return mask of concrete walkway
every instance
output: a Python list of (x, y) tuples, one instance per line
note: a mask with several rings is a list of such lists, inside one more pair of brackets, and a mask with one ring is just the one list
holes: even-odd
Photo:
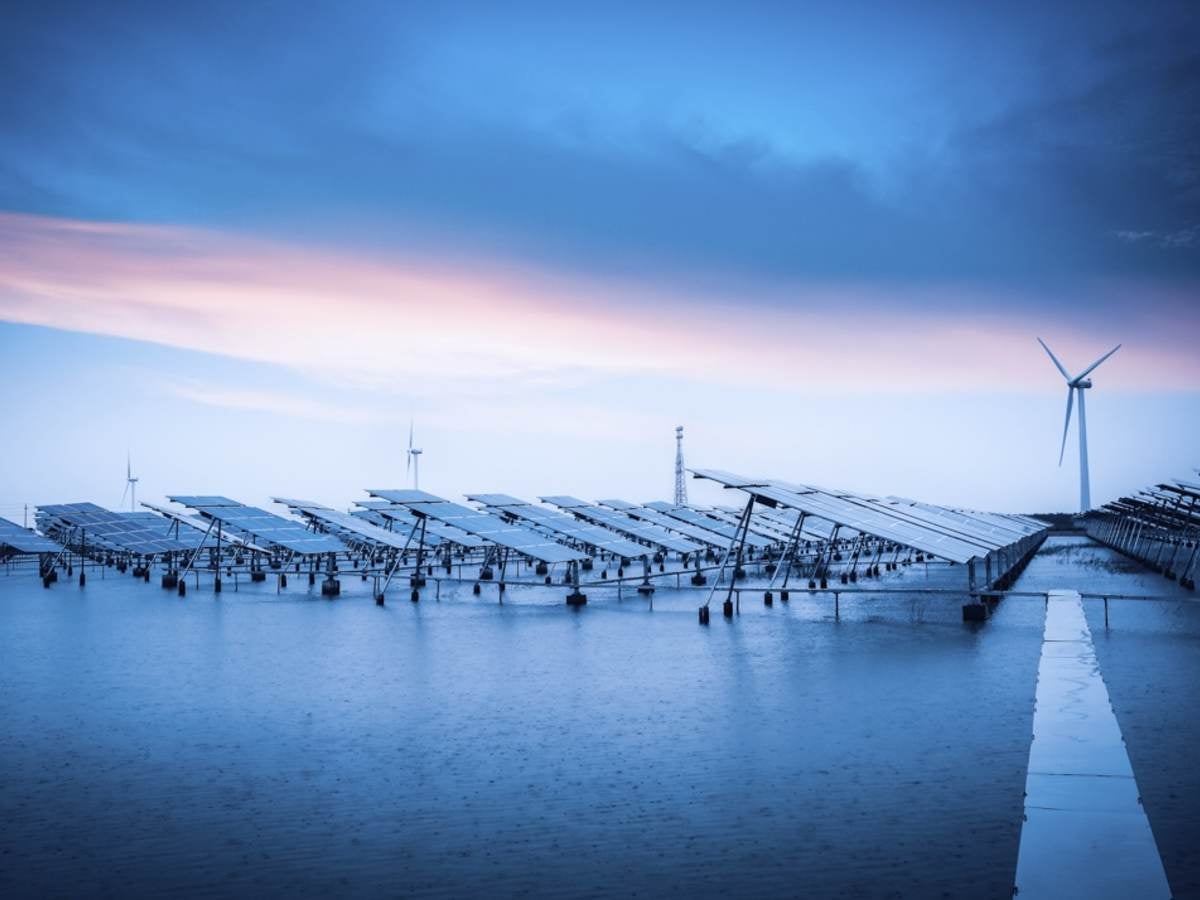
[(1169, 898), (1171, 894), (1156, 843), (1140, 801), (1137, 785), (1095, 653), (1079, 594), (1074, 591), (1051, 591), (1047, 604), (1044, 640), (1039, 666), (1031, 747), (1025, 793), (1025, 821), (1022, 828), (1015, 884), (1020, 898)]

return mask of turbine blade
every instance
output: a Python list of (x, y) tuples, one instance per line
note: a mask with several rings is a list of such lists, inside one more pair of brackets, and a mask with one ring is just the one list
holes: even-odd
[(1037, 339), (1063, 377), (1069, 381), (1071, 380), (1070, 376), (1065, 368), (1042, 339), (1039, 336)]
[(125, 500), (128, 495), (130, 487), (130, 483), (127, 479), (125, 486), (125, 489), (122, 495), (122, 497), (119, 505), (123, 506)]
[(1068, 399), (1064, 424), (1064, 428), (1061, 448), (1060, 453), (1059, 466), (1061, 467), (1063, 461), (1070, 420), (1073, 408), (1073, 398), (1075, 388), (1068, 386)]
[(413, 421), (410, 417), (410, 430), (408, 444), (408, 449), (411, 451), (413, 447), (414, 434)]
[(1081, 379), (1085, 377), (1102, 363), (1119, 350), (1122, 345), (1118, 343), (1118, 345), (1098, 359), (1077, 376), (1075, 380)]

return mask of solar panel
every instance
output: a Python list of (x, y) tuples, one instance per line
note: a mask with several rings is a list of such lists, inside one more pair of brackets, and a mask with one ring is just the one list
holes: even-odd
[(416, 490), (396, 489), (379, 490), (368, 489), (367, 493), (371, 495), (390, 502), (405, 505), (426, 502), (446, 502), (441, 498), (423, 491)]
[(243, 505), (238, 501), (218, 495), (184, 495), (169, 497), (172, 501), (192, 508), (207, 507), (239, 507)]
[[(196, 515), (187, 514), (148, 502), (143, 501), (141, 505), (170, 521), (183, 526), (178, 535), (179, 539), (193, 548), (198, 546), (205, 547), (216, 546), (215, 528), (210, 532), (211, 522)], [(239, 544), (252, 549), (265, 550), (266, 548), (258, 547), (246, 539), (233, 534), (222, 534), (223, 540), (229, 543)]]
[(59, 553), (63, 548), (55, 542), (4, 518), (0, 518), (0, 548), (7, 547), (18, 553), (24, 554), (47, 553)]
[[(738, 536), (738, 531), (736, 526), (721, 522), (687, 507), (676, 507), (660, 501), (644, 504), (644, 508), (649, 509), (725, 538), (726, 543)], [(758, 549), (764, 549), (778, 543), (777, 540), (764, 537), (748, 531), (745, 537), (745, 543)]]
[(936, 515), (943, 521), (956, 523), (963, 528), (972, 530), (993, 540), (1000, 546), (1004, 546), (1038, 530), (1018, 523), (999, 515), (950, 509), (930, 504), (899, 498), (890, 497), (880, 502), (891, 504), (900, 507), (909, 507)]
[(110, 511), (91, 503), (38, 506), (38, 517), (46, 525), (42, 529), (64, 542), (83, 543), (104, 549), (147, 556), (190, 550), (190, 546), (168, 535), (165, 521), (151, 513), (122, 513)]
[(489, 507), (533, 506), (528, 502), (509, 495), (498, 493), (492, 493), (490, 494), (466, 494), (467, 498), (473, 502), (481, 503)]
[(621, 500), (610, 499), (597, 501), (600, 505), (612, 508), (670, 531), (676, 532), (710, 547), (721, 548), (728, 546), (729, 538), (720, 535), (711, 530), (701, 528), (655, 510)]
[(834, 491), (809, 485), (795, 485), (782, 482), (777, 483), (800, 493), (807, 490), (839, 499), (864, 509), (883, 512), (892, 516), (897, 520), (912, 524), (975, 546), (985, 554), (1011, 543), (1015, 537), (999, 540), (985, 534), (978, 525), (956, 521), (945, 516), (944, 511), (937, 507), (919, 508), (892, 504), (877, 498), (846, 491)]
[(374, 495), (382, 497), (407, 495), (411, 498), (405, 502), (416, 514), (440, 521), (519, 553), (546, 563), (568, 562), (585, 559), (586, 556), (548, 539), (543, 535), (524, 527), (506, 522), (494, 514), (453, 503), (418, 491), (368, 491)]
[(911, 547), (938, 557), (960, 563), (965, 563), (981, 555), (981, 548), (974, 544), (900, 517), (887, 508), (854, 502), (818, 490), (765, 479), (756, 480), (718, 470), (693, 470), (697, 476), (752, 493), (755, 497), (798, 510), (856, 530)]
[[(792, 529), (767, 520), (756, 514), (752, 514), (748, 528), (753, 533), (769, 539), (774, 543), (784, 542), (790, 539), (792, 535)], [(692, 508), (711, 518), (716, 519), (728, 525), (737, 526), (740, 522), (742, 513), (728, 511), (717, 508), (693, 507)]]
[(366, 542), (376, 545), (401, 550), (406, 549), (408, 542), (403, 534), (387, 530), (362, 518), (309, 501), (280, 498), (273, 498), (275, 502), (280, 503), (319, 523), (330, 530), (347, 542)]
[(543, 502), (550, 503), (562, 509), (589, 508), (594, 505), (587, 501), (567, 495), (550, 495), (538, 498)]
[[(390, 526), (406, 535), (412, 533), (413, 528), (420, 525), (421, 520), (406, 507), (383, 501), (368, 501), (359, 501), (361, 516), (383, 527)], [(468, 550), (475, 550), (488, 546), (486, 541), (474, 535), (434, 519), (425, 520), (425, 545), (435, 545), (443, 541), (454, 544)], [(419, 529), (414, 536), (414, 540), (420, 537)], [(360, 511), (356, 511), (354, 515), (360, 515)]]
[(193, 508), (204, 518), (217, 521), (222, 529), (231, 529), (258, 544), (272, 545), (294, 553), (303, 555), (344, 552), (348, 549), (341, 541), (331, 535), (313, 533), (299, 522), (281, 517), (262, 509), (238, 504), (232, 501), (213, 506), (193, 505), (186, 501), (204, 498), (172, 496), (170, 500)]
[(594, 549), (626, 558), (635, 558), (648, 555), (649, 548), (619, 536), (608, 530), (557, 511), (534, 505), (510, 496), (501, 494), (467, 495), (470, 500), (483, 503), (490, 508), (499, 509), (533, 526), (542, 528), (558, 536)]
[(580, 518), (602, 527), (661, 548), (665, 550), (682, 554), (690, 554), (704, 549), (704, 545), (695, 543), (676, 534), (646, 522), (632, 518), (625, 514), (591, 504), (580, 499), (564, 495), (553, 495), (539, 498), (544, 502), (550, 503)]
[[(753, 515), (787, 530), (790, 534), (799, 515), (797, 511), (787, 508), (780, 507), (775, 509), (765, 508), (756, 509)], [(807, 539), (824, 541), (832, 538), (833, 524), (826, 520), (806, 515), (801, 531), (802, 536)], [(844, 528), (838, 533), (842, 536), (850, 537), (857, 533), (851, 529)]]

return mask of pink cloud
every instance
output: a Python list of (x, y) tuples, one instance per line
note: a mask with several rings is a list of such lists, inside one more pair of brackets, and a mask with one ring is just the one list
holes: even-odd
[[(654, 372), (686, 378), (817, 391), (865, 390), (1050, 389), (1060, 385), (1033, 337), (1043, 335), (1070, 367), (1081, 368), (1125, 336), (1096, 321), (1083, 333), (1061, 318), (1010, 314), (1003, 294), (974, 292), (980, 312), (967, 315), (924, 311), (941, 307), (946, 288), (885, 291), (876, 286), (806, 284), (793, 287), (785, 304), (742, 303), (732, 287), (707, 292), (561, 274), (485, 258), (391, 258), (181, 227), (89, 222), (0, 213), (0, 319), (128, 338), (354, 376), (388, 378), (410, 374), (466, 379), (573, 369), (613, 372)], [(1096, 375), (1108, 385), (1129, 389), (1200, 387), (1200, 362), (1193, 351), (1195, 333), (1164, 322), (1159, 334), (1144, 334)]]

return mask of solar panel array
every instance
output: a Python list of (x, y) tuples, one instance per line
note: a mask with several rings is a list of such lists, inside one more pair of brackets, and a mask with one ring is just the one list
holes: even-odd
[[(204, 518), (218, 521), (222, 530), (232, 530), (257, 544), (273, 546), (302, 555), (343, 552), (348, 548), (339, 540), (331, 535), (313, 533), (300, 523), (258, 508), (244, 505), (222, 498), (187, 496), (170, 496), (169, 500), (193, 508)], [(204, 505), (208, 500), (216, 500), (215, 505)]]
[(1145, 563), (1151, 568), (1188, 589), (1195, 590), (1195, 577), (1200, 566), (1200, 482), (1188, 477), (1161, 482), (1132, 495), (1122, 497), (1088, 513), (1086, 523), (1088, 533), (1097, 540)]
[(625, 558), (635, 558), (647, 555), (649, 548), (622, 537), (604, 528), (596, 526), (560, 512), (535, 505), (511, 496), (500, 494), (467, 495), (468, 499), (505, 512), (533, 526), (542, 528), (564, 539), (576, 542), (597, 551), (603, 551)]
[(647, 542), (664, 550), (684, 554), (690, 554), (704, 549), (704, 545), (693, 542), (675, 533), (643, 521), (632, 518), (626, 514), (607, 509), (567, 495), (552, 495), (538, 498), (569, 512), (576, 517), (638, 540)]
[(414, 513), (449, 524), (493, 543), (546, 563), (570, 562), (585, 559), (585, 555), (548, 539), (543, 535), (524, 527), (506, 522), (494, 514), (453, 503), (419, 491), (369, 491), (372, 495), (387, 499), (391, 497), (403, 497), (407, 499), (397, 501), (409, 507)]
[(38, 514), (42, 530), (65, 542), (77, 543), (82, 542), (108, 550), (147, 556), (190, 550), (192, 547), (168, 535), (166, 524), (161, 518), (150, 513), (122, 513), (110, 511), (91, 503), (38, 506)]
[(602, 499), (597, 502), (602, 505), (663, 528), (683, 535), (692, 540), (713, 548), (722, 548), (728, 546), (729, 539), (711, 530), (702, 528), (640, 505), (617, 499)]
[[(421, 519), (411, 512), (407, 507), (380, 500), (374, 501), (368, 500), (357, 503), (364, 510), (353, 513), (385, 527), (389, 524), (407, 537), (411, 532), (414, 548), (421, 535)], [(476, 550), (487, 546), (487, 541), (463, 530), (434, 519), (425, 518), (424, 539), (426, 545), (437, 545), (444, 541), (469, 550)]]
[(796, 485), (771, 479), (752, 479), (719, 470), (694, 470), (695, 475), (730, 487), (743, 490), (762, 500), (800, 511), (835, 524), (898, 543), (947, 560), (964, 563), (1011, 544), (1013, 540), (1000, 540), (987, 533), (987, 527), (955, 520), (938, 507), (927, 509), (904, 507), (848, 492), (833, 492), (806, 485)]
[[(754, 516), (787, 529), (789, 535), (799, 516), (799, 511), (781, 507), (775, 509), (765, 508), (755, 509)], [(825, 541), (832, 538), (833, 525), (825, 520), (806, 516), (802, 528), (801, 536), (806, 539)], [(840, 537), (852, 537), (857, 533), (850, 529), (843, 527), (839, 532)]]
[[(712, 532), (726, 539), (726, 544), (738, 536), (737, 527), (705, 515), (688, 507), (676, 507), (668, 503), (657, 501), (645, 504), (644, 508), (654, 510), (693, 526)], [(764, 549), (778, 543), (778, 539), (768, 538), (748, 530), (744, 540), (747, 545), (760, 549)]]
[(0, 518), (0, 548), (8, 548), (19, 554), (59, 553), (63, 548), (55, 542), (4, 518)]
[(402, 550), (407, 547), (406, 535), (383, 528), (364, 519), (309, 501), (284, 498), (273, 498), (275, 502), (280, 503), (308, 518), (320, 523), (322, 527), (332, 531), (344, 541), (359, 543), (365, 542), (378, 546)]
[(192, 508), (209, 507), (238, 507), (243, 506), (241, 502), (217, 495), (182, 495), (170, 498), (173, 501)]
[[(768, 539), (774, 543), (784, 542), (790, 539), (792, 535), (792, 529), (764, 519), (756, 514), (752, 514), (748, 528), (750, 532)], [(692, 506), (692, 508), (706, 516), (732, 526), (737, 526), (741, 519), (742, 511), (732, 512), (716, 508), (709, 508)]]
[[(978, 547), (986, 553), (1006, 546), (1026, 535), (1015, 533), (1008, 529), (1000, 529), (994, 523), (986, 522), (940, 507), (929, 504), (908, 504), (846, 491), (835, 491), (803, 485), (804, 489), (837, 497), (863, 508), (884, 510), (898, 519), (924, 526), (959, 538)], [(787, 485), (796, 490), (796, 485)]]
[[(148, 502), (142, 502), (141, 505), (161, 516), (181, 526), (178, 535), (179, 539), (193, 548), (204, 547), (216, 547), (216, 533), (214, 528), (210, 530), (211, 522), (197, 515), (185, 513)], [(227, 543), (238, 544), (252, 549), (265, 550), (266, 548), (258, 547), (244, 538), (233, 534), (223, 534), (221, 539)]]

